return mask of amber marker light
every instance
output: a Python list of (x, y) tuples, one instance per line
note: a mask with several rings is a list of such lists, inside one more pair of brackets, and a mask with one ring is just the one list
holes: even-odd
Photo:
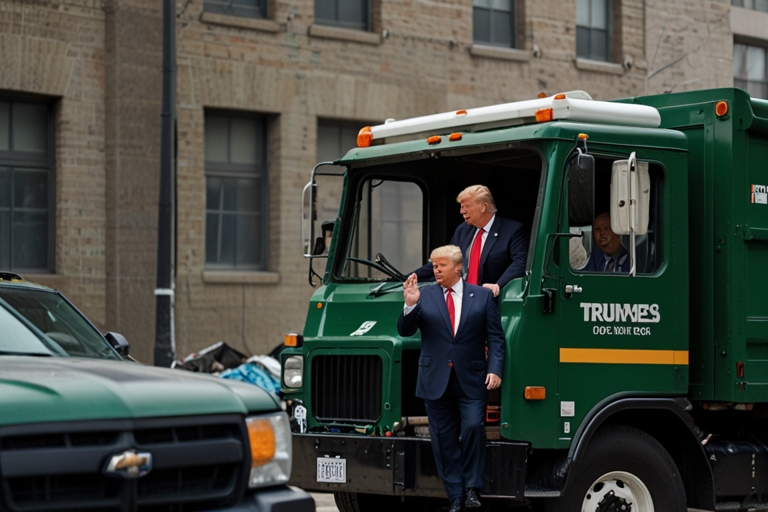
[(716, 102), (715, 109), (716, 114), (719, 118), (724, 116), (728, 113), (728, 109), (729, 109), (727, 101), (723, 100)]
[(317, 309), (322, 309), (323, 305), (321, 302), (318, 302), (317, 305)]
[(585, 140), (585, 141), (589, 138), (588, 134), (583, 133), (579, 133), (577, 137), (577, 138), (581, 140)]
[(357, 143), (358, 147), (370, 147), (372, 142), (373, 136), (370, 126), (366, 126), (361, 129), (358, 134), (357, 139)]
[(526, 386), (524, 390), (524, 398), (527, 400), (544, 400), (546, 397), (546, 388), (542, 386)]
[(465, 109), (460, 109), (462, 110), (457, 110), (455, 114), (457, 116), (466, 116), (467, 114), (467, 110)]
[(561, 100), (566, 99), (566, 95), (563, 93), (561, 93), (554, 96), (555, 101), (556, 100)]
[(303, 338), (300, 334), (294, 333), (289, 333), (284, 336), (284, 346), (289, 347), (301, 347), (303, 343)]
[(546, 109), (540, 109), (535, 112), (535, 117), (537, 122), (545, 122), (553, 120), (553, 108), (548, 108)]
[(547, 97), (547, 94), (544, 92), (540, 92), (539, 94), (538, 92), (537, 98), (542, 99)]
[(252, 461), (252, 467), (260, 466), (272, 460), (275, 455), (276, 445), (274, 432), (270, 421), (266, 419), (252, 419), (247, 422), (247, 426), (250, 444)]
[(460, 133), (456, 132), (449, 135), (449, 141), (453, 142), (462, 140), (463, 135)]
[(441, 136), (437, 135), (435, 135), (427, 138), (427, 143), (431, 145), (440, 143), (441, 141)]

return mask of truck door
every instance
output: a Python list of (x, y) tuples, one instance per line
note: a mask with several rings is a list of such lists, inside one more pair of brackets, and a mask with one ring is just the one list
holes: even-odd
[(568, 441), (586, 414), (604, 398), (617, 394), (648, 396), (667, 394), (681, 386), (685, 393), (685, 380), (676, 388), (676, 378), (688, 378), (676, 374), (675, 368), (680, 365), (687, 369), (687, 351), (674, 350), (674, 273), (668, 259), (669, 235), (664, 229), (668, 203), (664, 197), (664, 172), (660, 165), (650, 165), (649, 220), (647, 234), (636, 237), (636, 277), (630, 275), (632, 260), (628, 237), (613, 233), (610, 216), (612, 159), (597, 157), (595, 163), (594, 182), (574, 165), (569, 171), (561, 223), (570, 233), (583, 236), (570, 238), (564, 236), (559, 238), (561, 278), (557, 298), (560, 324), (559, 360), (560, 364), (560, 439)]

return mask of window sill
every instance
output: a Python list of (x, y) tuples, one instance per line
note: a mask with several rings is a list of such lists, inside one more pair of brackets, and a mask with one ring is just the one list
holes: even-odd
[(469, 49), (470, 54), (474, 56), (491, 58), (516, 61), (527, 62), (532, 58), (529, 51), (520, 49), (498, 47), (473, 44)]
[(625, 71), (621, 64), (606, 62), (592, 60), (580, 58), (576, 58), (575, 63), (577, 69), (611, 74), (622, 75)]
[(316, 37), (361, 43), (365, 44), (380, 45), (382, 41), (380, 34), (371, 32), (314, 24), (309, 27), (308, 35), (312, 37)]
[(205, 23), (250, 29), (267, 32), (276, 33), (281, 31), (281, 25), (276, 21), (268, 19), (258, 18), (251, 18), (206, 12), (202, 12), (200, 20)]
[(262, 271), (228, 271), (206, 270), (202, 272), (203, 283), (234, 284), (274, 284), (279, 283), (280, 277), (279, 273)]

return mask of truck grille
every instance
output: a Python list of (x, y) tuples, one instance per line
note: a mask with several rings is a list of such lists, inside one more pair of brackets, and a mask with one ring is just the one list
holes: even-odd
[(319, 355), (312, 359), (312, 412), (315, 419), (322, 422), (373, 423), (380, 417), (382, 389), (382, 359), (374, 355)]
[[(0, 465), (2, 472), (0, 491), (0, 509), (17, 512), (78, 510), (135, 511), (147, 512), (156, 510), (185, 512), (232, 505), (242, 498), (247, 480), (249, 460), (245, 454), (248, 443), (244, 423), (239, 415), (112, 421), (4, 427), (0, 431)], [(135, 480), (116, 478), (103, 474), (110, 457), (127, 450), (152, 453), (154, 466), (148, 474)]]

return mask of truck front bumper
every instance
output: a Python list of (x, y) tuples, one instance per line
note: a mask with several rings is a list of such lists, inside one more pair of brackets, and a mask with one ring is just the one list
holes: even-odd
[(263, 489), (247, 493), (240, 504), (231, 508), (221, 509), (212, 512), (315, 512), (315, 503), (313, 498), (309, 494), (302, 490), (285, 486), (278, 486), (278, 487)]
[[(445, 497), (445, 491), (438, 475), (429, 439), (409, 437), (372, 437), (332, 434), (301, 434), (293, 433), (293, 460), (291, 484), (309, 490), (327, 492), (352, 492), (407, 496)], [(500, 441), (488, 441), (486, 449), (485, 480), (483, 495), (522, 500), (524, 496), (528, 447), (527, 443)], [(344, 459), (346, 463), (346, 483), (332, 483), (318, 482), (317, 473), (318, 459)]]

